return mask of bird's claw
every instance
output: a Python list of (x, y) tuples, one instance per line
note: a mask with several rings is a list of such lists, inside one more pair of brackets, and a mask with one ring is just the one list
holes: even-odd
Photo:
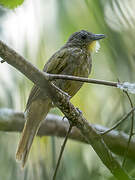
[(80, 113), (78, 114), (82, 115), (82, 111), (77, 107), (76, 110)]
[(62, 121), (65, 121), (67, 119), (66, 116), (63, 116)]

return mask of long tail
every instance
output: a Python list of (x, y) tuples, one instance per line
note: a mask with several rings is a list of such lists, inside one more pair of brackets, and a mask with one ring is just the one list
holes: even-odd
[(33, 101), (28, 109), (27, 108), (26, 115), (26, 120), (22, 134), (17, 150), (16, 155), (16, 159), (20, 161), (22, 161), (22, 167), (24, 167), (28, 158), (28, 157), (33, 140), (38, 131), (38, 130), (43, 119), (45, 118), (49, 111), (51, 107), (51, 104), (49, 99), (45, 100), (38, 99), (34, 101)]

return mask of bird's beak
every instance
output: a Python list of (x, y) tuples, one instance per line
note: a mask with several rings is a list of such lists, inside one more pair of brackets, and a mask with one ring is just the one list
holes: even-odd
[(93, 34), (92, 33), (91, 38), (93, 41), (98, 40), (105, 38), (105, 35), (103, 34)]

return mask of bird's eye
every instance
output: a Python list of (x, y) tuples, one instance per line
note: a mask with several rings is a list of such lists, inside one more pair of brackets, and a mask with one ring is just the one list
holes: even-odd
[(84, 41), (87, 37), (87, 35), (86, 34), (82, 34), (81, 37)]

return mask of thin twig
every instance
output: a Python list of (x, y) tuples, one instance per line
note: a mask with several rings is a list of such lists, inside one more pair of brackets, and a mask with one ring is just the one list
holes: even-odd
[(102, 136), (108, 133), (116, 128), (128, 118), (131, 114), (131, 113), (135, 111), (135, 107), (133, 108), (121, 119), (111, 128), (106, 131), (100, 134), (102, 135)]
[(65, 147), (67, 141), (70, 133), (72, 129), (73, 125), (71, 123), (69, 127), (69, 128), (63, 143), (61, 147), (60, 155), (59, 156), (56, 167), (53, 177), (53, 180), (57, 179), (56, 178), (57, 173), (60, 163), (62, 157)]
[[(134, 112), (132, 112), (131, 125), (131, 127), (128, 141), (126, 149), (124, 154), (124, 158), (122, 164), (123, 169), (124, 167), (126, 162), (126, 158), (128, 153), (129, 147), (133, 134), (134, 120)], [(129, 100), (131, 107), (132, 108), (133, 108), (133, 104), (131, 99), (129, 95), (125, 90), (124, 92), (127, 96)]]
[(67, 75), (53, 74), (46, 73), (48, 80), (53, 81), (51, 80), (59, 79), (70, 80), (83, 82), (96, 84), (110, 86), (117, 87), (118, 83), (119, 82), (114, 82), (102, 80), (91, 79), (82, 77), (73, 76)]
[(56, 163), (56, 148), (55, 141), (55, 137), (52, 136), (51, 138), (51, 142), (52, 156), (52, 165), (53, 169), (55, 169)]

